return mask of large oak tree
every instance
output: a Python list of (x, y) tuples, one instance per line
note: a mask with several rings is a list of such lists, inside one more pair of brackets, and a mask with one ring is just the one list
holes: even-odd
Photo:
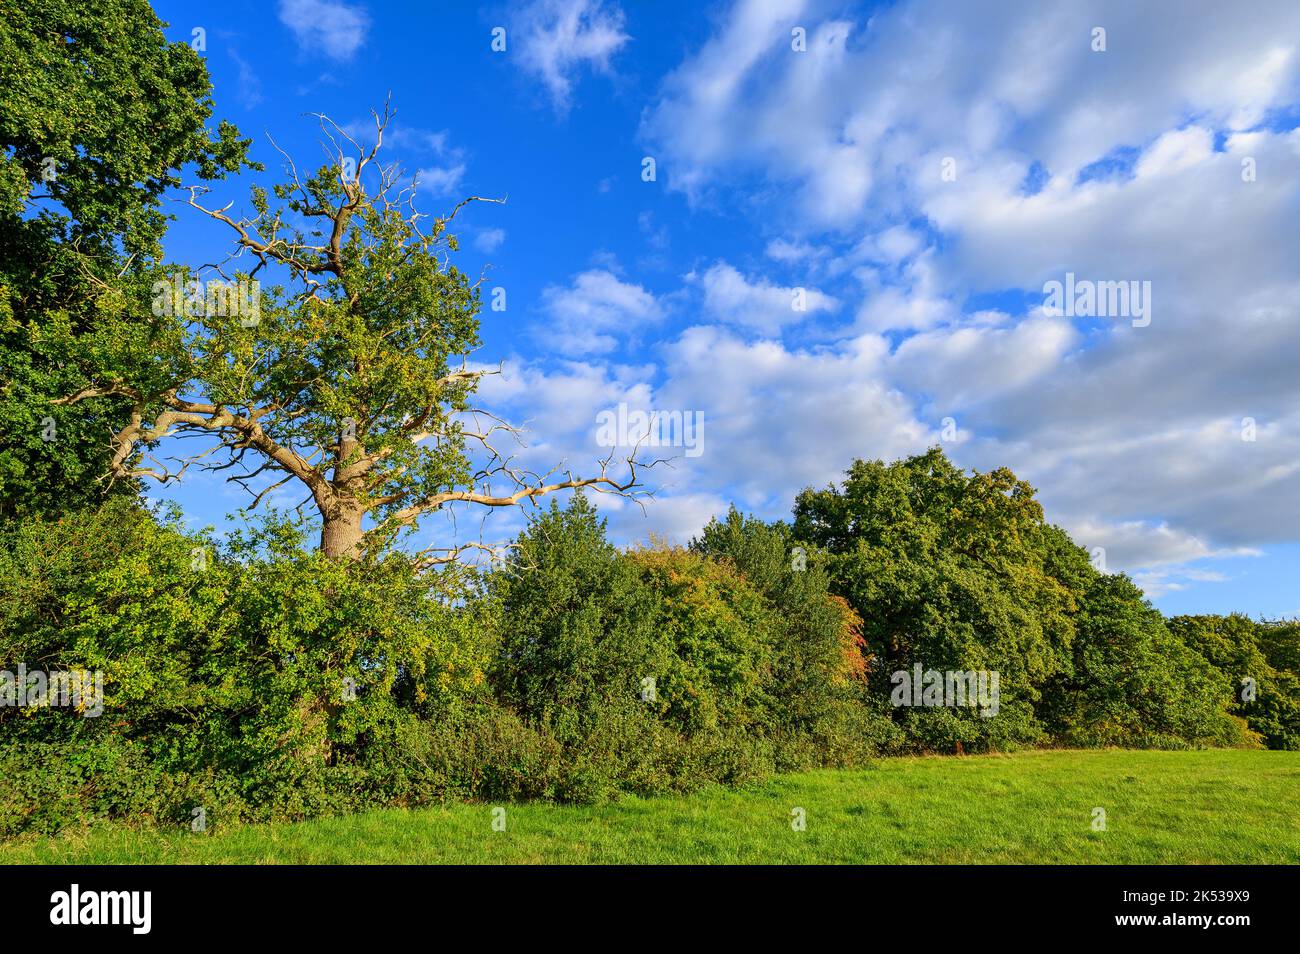
[[(479, 286), (450, 261), (458, 246), (449, 228), (458, 211), (481, 198), (469, 197), (443, 216), (430, 218), (416, 211), (417, 182), (407, 179), (398, 165), (378, 161), (392, 112), (374, 115), (374, 144), (364, 146), (327, 117), (319, 116), (330, 163), (307, 175), (285, 154), (286, 180), (269, 193), (254, 187), (247, 215), (205, 205), (206, 188), (192, 187), (190, 204), (232, 233), (232, 259), (206, 273), (215, 281), (266, 283), (255, 322), (247, 315), (215, 314), (198, 296), (180, 315), (141, 315), (143, 290), (121, 301), (119, 320), (97, 341), (94, 378), (63, 400), (68, 406), (109, 397), (128, 403), (127, 419), (113, 437), (112, 473), (119, 478), (177, 479), (191, 466), (211, 468), (248, 487), (256, 504), (275, 487), (296, 485), (321, 522), (320, 550), (332, 558), (354, 558), (381, 548), (429, 514), (459, 505), (507, 508), (568, 487), (639, 497), (636, 455), (599, 461), (593, 474), (537, 473), (518, 464), (512, 450), (516, 429), (472, 401), (479, 380), (494, 370), (469, 363), (479, 341)], [(195, 453), (134, 461), (137, 452), (162, 440), (204, 437)], [(452, 561), (475, 541), (421, 550), (427, 563)]]

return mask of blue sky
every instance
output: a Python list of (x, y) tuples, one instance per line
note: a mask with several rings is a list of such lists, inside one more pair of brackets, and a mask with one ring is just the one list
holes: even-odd
[[(302, 163), (322, 156), (315, 111), (353, 129), (393, 94), (389, 157), (422, 174), (421, 208), (442, 213), (468, 194), (508, 198), (504, 205), (473, 205), (459, 216), (460, 266), (506, 292), (506, 312), (484, 311), (482, 363), (506, 367), (481, 390), (485, 403), (529, 429), (526, 461), (591, 470), (600, 412), (617, 406), (703, 415), (702, 452), (651, 475), (658, 496), (645, 513), (615, 497), (601, 500), (620, 542), (662, 533), (683, 541), (730, 501), (768, 518), (787, 516), (796, 490), (834, 480), (855, 457), (892, 459), (939, 442), (964, 467), (1010, 466), (1038, 487), (1050, 518), (1138, 581), (1163, 611), (1299, 614), (1300, 413), (1293, 381), (1300, 354), (1300, 16), (1294, 3), (1261, 4), (1251, 17), (1210, 3), (1181, 4), (1179, 18), (1126, 3), (823, 3), (801, 0), (717, 4), (550, 0), (495, 6), (285, 0), (218, 5), (156, 2), (170, 38), (189, 42), (201, 27), (219, 116), (235, 120), (268, 170), (218, 187), (220, 204), (277, 179), (281, 163), (266, 134)], [(1044, 283), (1072, 273), (1082, 280), (1151, 282), (1151, 323), (1140, 327), (1126, 316), (1056, 317), (1043, 313)], [(180, 204), (166, 249), (174, 261), (211, 262), (228, 250), (228, 236)], [(242, 502), (239, 491), (202, 476), (168, 492), (197, 523), (219, 523)], [(517, 529), (516, 516), (496, 513), (482, 533), (500, 541)], [(493, 28), (505, 28), (506, 51), (492, 51)], [(655, 160), (655, 181), (642, 180), (644, 158)]]

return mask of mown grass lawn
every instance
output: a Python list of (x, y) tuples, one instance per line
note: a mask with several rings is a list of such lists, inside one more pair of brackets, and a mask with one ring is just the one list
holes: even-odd
[[(686, 798), (630, 799), (593, 807), (523, 804), (506, 806), (506, 831), (493, 831), (493, 806), (461, 804), (417, 810), (388, 810), (301, 823), (212, 829), (203, 835), (106, 825), (50, 838), (23, 838), (0, 845), (2, 863), (833, 863), (1083, 863), (1122, 864), (1300, 863), (1300, 753), (1233, 751), (1184, 752), (1042, 751), (1003, 756), (890, 759), (858, 772), (806, 772), (735, 790), (715, 789)], [(807, 829), (796, 832), (791, 823), (796, 808), (804, 809)], [(1106, 831), (1093, 830), (1094, 808), (1106, 812)]]

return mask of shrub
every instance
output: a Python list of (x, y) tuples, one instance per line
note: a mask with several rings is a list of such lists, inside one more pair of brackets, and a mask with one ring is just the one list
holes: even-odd
[(1170, 631), (1207, 661), (1212, 668), (1207, 680), (1216, 695), (1225, 700), (1230, 712), (1244, 721), (1270, 748), (1300, 750), (1300, 679), (1295, 671), (1284, 667), (1295, 662), (1294, 629), (1285, 625), (1257, 623), (1239, 614), (1227, 615), (1178, 616), (1169, 621)]
[(731, 566), (755, 586), (765, 600), (771, 622), (766, 650), (773, 725), (790, 736), (803, 735), (820, 740), (813, 747), (823, 752), (827, 764), (854, 764), (872, 756), (894, 735), (878, 698), (870, 693), (868, 683), (869, 652), (862, 634), (862, 620), (845, 599), (832, 593), (823, 553), (795, 553), (790, 527), (782, 523), (770, 524), (740, 514), (733, 506), (724, 520), (712, 519), (692, 546), (693, 551)]
[(1183, 747), (1189, 745), (1249, 745), (1254, 741), (1228, 713), (1229, 696), (1215, 678), (1211, 666), (1166, 626), (1162, 615), (1147, 604), (1140, 591), (1125, 575), (1095, 576), (1083, 597), (1069, 670), (1048, 682), (1040, 709), (1054, 737), (1064, 744), (1148, 747)]
[[(557, 798), (587, 800), (627, 792), (685, 791), (703, 784), (760, 778), (774, 771), (828, 764), (857, 764), (874, 753), (888, 733), (867, 708), (862, 677), (864, 666), (853, 611), (827, 592), (824, 573), (797, 578), (774, 567), (784, 562), (782, 539), (763, 535), (760, 522), (739, 526), (736, 547), (750, 551), (755, 581), (732, 559), (717, 534), (690, 550), (657, 545), (622, 554), (606, 542), (604, 523), (585, 498), (578, 494), (564, 510), (555, 503), (522, 534), (507, 566), (493, 577), (491, 591), (501, 630), (500, 653), (491, 673), (502, 704), (519, 712), (526, 725), (554, 737), (565, 751), (553, 793)], [(767, 575), (759, 572), (759, 561), (775, 562)]]
[(655, 680), (655, 699), (646, 703), (670, 723), (688, 734), (716, 730), (725, 726), (770, 731), (777, 721), (772, 668), (776, 622), (757, 590), (729, 567), (684, 550), (661, 547), (636, 551), (626, 558), (639, 570), (641, 584), (651, 593), (652, 630), (668, 643), (660, 670), (645, 673)]
[[(91, 817), (101, 813), (172, 817), (179, 809), (172, 792), (193, 791), (235, 818), (292, 818), (345, 809), (375, 785), (365, 775), (376, 754), (402, 736), (405, 722), (447, 717), (490, 696), (484, 681), (492, 643), (474, 609), (457, 608), (447, 596), (455, 581), (417, 575), (410, 561), (397, 557), (356, 566), (332, 562), (300, 549), (284, 527), (271, 526), (259, 539), (239, 538), (220, 550), (203, 536), (185, 533), (174, 519), (156, 520), (146, 512), (115, 501), (101, 510), (8, 526), (0, 544), (0, 667), (80, 668), (104, 672), (104, 713), (96, 719), (55, 708), (0, 708), (0, 728), (6, 740), (34, 752), (39, 763), (56, 750), (62, 769), (50, 776), (61, 795), (49, 797), (49, 817)], [(389, 792), (454, 789), (460, 780), (415, 779), (405, 788), (388, 777)], [(138, 800), (104, 805), (119, 776), (137, 779)], [(6, 780), (7, 798), (24, 787), (40, 791), (30, 772)], [(41, 813), (10, 813), (44, 826)]]
[(516, 710), (528, 723), (544, 726), (564, 745), (591, 734), (608, 710), (636, 706), (643, 676), (662, 670), (668, 657), (668, 642), (654, 632), (651, 594), (642, 586), (635, 568), (605, 540), (604, 524), (584, 496), (576, 494), (565, 510), (555, 502), (520, 537), (505, 566), (492, 576), (490, 590), (499, 618), (500, 642), (491, 677), (503, 704)]

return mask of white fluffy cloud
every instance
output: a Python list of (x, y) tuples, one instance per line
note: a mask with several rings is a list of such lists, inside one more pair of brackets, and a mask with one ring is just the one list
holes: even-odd
[(976, 405), (1001, 394), (1020, 393), (1043, 376), (1054, 372), (1080, 336), (1068, 322), (1040, 318), (1002, 327), (996, 315), (989, 317), (990, 325), (971, 325), (918, 334), (906, 339), (896, 350), (891, 360), (891, 375), (911, 393), (924, 394), (938, 410), (947, 412)]
[(364, 9), (334, 0), (279, 0), (279, 17), (281, 22), (291, 30), (300, 48), (307, 53), (322, 53), (329, 58), (340, 61), (350, 60), (364, 43), (370, 24), (370, 18)]
[[(458, 197), (467, 168), (466, 151), (452, 142), (450, 133), (446, 130), (431, 130), (391, 122), (384, 130), (384, 148), (389, 157), (385, 162), (398, 158), (402, 167), (416, 170), (412, 177), (416, 181), (418, 194), (437, 198)], [(341, 131), (363, 150), (369, 151), (375, 143), (377, 132), (374, 118), (369, 117), (340, 124)]]
[(776, 285), (764, 278), (749, 279), (726, 262), (718, 262), (699, 276), (692, 274), (688, 279), (699, 283), (704, 293), (704, 306), (708, 314), (717, 321), (745, 326), (765, 334), (775, 334), (787, 325), (797, 323), (820, 312), (834, 312), (840, 306), (836, 299), (814, 288)]
[(518, 62), (525, 70), (539, 78), (545, 86), (555, 108), (562, 113), (569, 108), (576, 76), (584, 68), (607, 73), (614, 54), (632, 38), (624, 31), (625, 17), (619, 5), (601, 0), (535, 0), (518, 13), (512, 33), (516, 38)]
[[(795, 211), (814, 221), (846, 226), (907, 199), (912, 186), (939, 177), (942, 157), (956, 159), (959, 179), (970, 163), (1029, 154), (1058, 175), (1071, 174), (1117, 147), (1142, 144), (1193, 116), (1234, 131), (1251, 127), (1272, 107), (1296, 99), (1300, 8), (1284, 0), (1258, 5), (1248, 17), (1211, 0), (1181, 3), (1176, 27), (1160, 6), (1105, 0), (1084, 5), (1064, 0), (1029, 5), (968, 3), (963, 0), (918, 0), (894, 5), (866, 20), (839, 19), (843, 5), (809, 0), (744, 0), (735, 4), (717, 32), (666, 80), (662, 98), (647, 115), (644, 133), (670, 155), (671, 182), (693, 192), (748, 167), (783, 178), (799, 190)], [(1107, 52), (1093, 52), (1090, 31), (1099, 24), (1107, 30)], [(807, 30), (807, 51), (792, 50), (791, 29)]]
[(568, 286), (550, 286), (542, 291), (542, 307), (550, 319), (537, 331), (558, 354), (579, 355), (611, 351), (621, 338), (628, 338), (646, 325), (658, 321), (663, 315), (663, 308), (653, 295), (637, 284), (623, 282), (609, 270), (597, 268), (578, 274)]
[(451, 196), (459, 190), (466, 171), (466, 164), (461, 161), (454, 161), (444, 165), (431, 165), (420, 168), (417, 173), (418, 188), (422, 192), (437, 197)]
[(474, 245), (480, 252), (491, 253), (500, 248), (505, 241), (507, 232), (501, 228), (491, 227), (478, 230), (474, 237)]

